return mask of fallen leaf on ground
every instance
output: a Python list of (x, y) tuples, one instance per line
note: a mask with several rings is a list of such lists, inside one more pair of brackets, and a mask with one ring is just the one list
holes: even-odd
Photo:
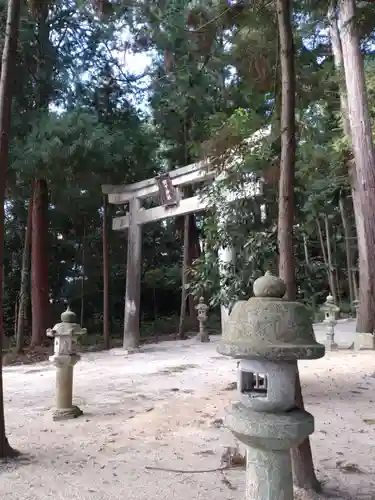
[(368, 425), (375, 425), (375, 419), (363, 419), (363, 422)]

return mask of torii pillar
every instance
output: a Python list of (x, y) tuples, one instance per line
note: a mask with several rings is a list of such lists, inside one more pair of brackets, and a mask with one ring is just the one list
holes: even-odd
[(134, 351), (138, 349), (140, 337), (140, 297), (142, 245), (142, 226), (136, 222), (136, 217), (141, 205), (139, 198), (132, 198), (129, 202), (129, 217), (128, 240), (127, 256), (126, 277), (126, 282), (124, 322), (123, 348), (129, 351)]

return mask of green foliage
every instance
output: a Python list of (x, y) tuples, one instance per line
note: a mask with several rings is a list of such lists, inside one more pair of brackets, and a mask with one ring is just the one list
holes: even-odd
[[(102, 329), (102, 238), (101, 184), (131, 183), (208, 156), (218, 172), (227, 171), (227, 177), (211, 186), (197, 186), (196, 191), (209, 199), (210, 211), (197, 221), (206, 252), (191, 267), (189, 290), (197, 297), (203, 294), (214, 308), (222, 303), (228, 306), (251, 295), (253, 281), (266, 270), (277, 271), (277, 202), (280, 137), (280, 106), (279, 63), (276, 18), (272, 2), (183, 1), (85, 2), (78, 0), (57, 0), (51, 4), (45, 21), (36, 7), (23, 9), (17, 59), (5, 229), (5, 320), (8, 334), (13, 331), (14, 308), (19, 288), (22, 247), (32, 183), (37, 175), (47, 178), (50, 197), (49, 271), (53, 318), (61, 312), (63, 300), (68, 298), (77, 314), (83, 305), (84, 324), (96, 334)], [(295, 192), (296, 215), (294, 237), (299, 298), (314, 309), (327, 292), (327, 273), (315, 222), (327, 214), (341, 297), (348, 300), (345, 242), (338, 204), (339, 195), (349, 199), (346, 206), (353, 235), (354, 223), (347, 172), (350, 149), (341, 131), (339, 94), (326, 29), (326, 2), (295, 1), (295, 34), (298, 83), (298, 156)], [(179, 309), (181, 278), (181, 239), (174, 221), (147, 225), (143, 232), (142, 285), (142, 315), (145, 334), (174, 330), (175, 319), (169, 320)], [(110, 300), (111, 332), (122, 332), (126, 244), (124, 236), (110, 232)], [(358, 14), (366, 55), (367, 83), (373, 119), (375, 115), (375, 87), (373, 49), (374, 15), (367, 4)], [(234, 246), (237, 262), (224, 268), (225, 279), (219, 277), (220, 264), (218, 253), (220, 246)], [(144, 77), (136, 75), (125, 62), (134, 53), (151, 57)], [(263, 189), (241, 198), (251, 182), (259, 182)], [(0, 5), (0, 33), (5, 33), (4, 3)], [(110, 217), (124, 213), (122, 207), (110, 207)], [(237, 192), (237, 199), (228, 204), (228, 191)]]

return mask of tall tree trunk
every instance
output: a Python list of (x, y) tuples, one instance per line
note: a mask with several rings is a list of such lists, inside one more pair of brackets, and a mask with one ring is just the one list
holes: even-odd
[(278, 19), (280, 42), (280, 54), (282, 89), (281, 110), (281, 147), (279, 193), (278, 224), (279, 270), (280, 277), (285, 281), (287, 289), (287, 295), (292, 300), (296, 297), (295, 262), (293, 246), (294, 240), (293, 230), (294, 222), (294, 188), (296, 147), (295, 102), (295, 59), (291, 15), (292, 17), (292, 7), (291, 0), (277, 0)]
[(17, 323), (16, 340), (16, 352), (19, 353), (22, 351), (24, 343), (25, 319), (28, 300), (28, 294), (30, 283), (30, 268), (31, 256), (30, 252), (32, 228), (33, 198), (33, 195), (29, 201), (27, 222), (24, 239), (24, 245), (22, 257), (21, 279), (19, 299), (19, 303)]
[(334, 280), (333, 275), (330, 270), (330, 266), (325, 247), (324, 239), (319, 217), (316, 217), (316, 222), (319, 239), (321, 247), (322, 254), (324, 262), (326, 268), (328, 284), (329, 285), (330, 293), (334, 294), (335, 292), (335, 284)]
[(358, 183), (358, 179), (354, 161), (349, 163), (349, 177), (352, 190), (352, 196), (354, 212), (356, 233), (357, 237), (358, 265), (359, 285), (357, 278), (356, 273), (353, 269), (353, 281), (355, 300), (359, 301), (359, 306), (356, 317), (357, 321), (356, 328), (358, 332), (363, 332), (362, 327), (368, 320), (368, 315), (371, 314), (371, 310), (368, 306), (365, 295), (367, 290), (370, 288), (370, 275), (367, 257), (367, 251), (365, 230), (362, 212), (359, 188)]
[(31, 245), (32, 291), (31, 295), (32, 301), (32, 326), (31, 347), (42, 345), (46, 330), (49, 325), (49, 297), (48, 274), (48, 191), (45, 179), (39, 179), (35, 183), (34, 192), (32, 219), (32, 241)]
[[(324, 263), (328, 270), (328, 261), (325, 247), (323, 234), (322, 229), (320, 224), (320, 220), (318, 216), (314, 219), (316, 220), (317, 230), (319, 238), (322, 254), (322, 255), (324, 262)], [(328, 280), (331, 287), (331, 285), (329, 277), (329, 273), (328, 276)]]
[(48, 113), (49, 109), (48, 109), (53, 91), (52, 79), (53, 75), (53, 66), (52, 62), (55, 49), (50, 38), (50, 24), (49, 15), (51, 2), (47, 1), (38, 2), (38, 8), (36, 12), (37, 40), (36, 51), (37, 49), (37, 55), (36, 59), (37, 63), (36, 74), (37, 89), (36, 100), (36, 110), (42, 113)]
[(189, 244), (189, 222), (190, 218), (189, 215), (185, 215), (184, 218), (183, 254), (182, 269), (182, 278), (181, 301), (181, 306), (179, 324), (178, 337), (183, 340), (185, 337), (184, 329), (187, 309), (187, 287), (186, 289), (187, 281), (188, 262)]
[[(279, 275), (285, 282), (287, 289), (287, 296), (290, 301), (296, 299), (295, 267), (293, 246), (294, 200), (295, 161), (296, 149), (295, 96), (296, 90), (295, 57), (292, 23), (292, 0), (276, 0), (280, 47), (281, 79), (282, 84), (281, 115), (281, 151), (279, 193), (278, 243), (279, 249)], [(293, 476), (294, 484), (299, 488), (319, 490), (320, 485), (315, 475), (310, 444), (308, 437), (299, 447), (291, 450), (291, 457), (293, 468)], [(299, 375), (296, 380), (296, 405), (302, 408), (304, 407)]]
[(84, 215), (83, 220), (83, 231), (82, 235), (81, 254), (81, 280), (80, 303), (80, 323), (82, 328), (84, 321), (84, 313), (85, 299), (84, 295), (85, 291), (85, 280), (86, 276), (85, 273), (86, 267), (85, 269), (86, 246), (86, 218)]
[[(357, 321), (357, 331), (365, 333), (373, 333), (375, 326), (375, 196), (375, 156), (364, 71), (364, 63), (360, 45), (360, 40), (356, 25), (356, 8), (354, 0), (339, 0), (339, 24), (346, 84), (349, 116), (352, 144), (356, 167), (356, 174), (365, 238), (366, 260), (367, 264), (365, 272), (360, 272), (360, 279), (359, 317)], [(366, 273), (366, 283), (360, 280)]]
[(103, 329), (104, 345), (105, 349), (110, 349), (109, 326), (109, 255), (108, 232), (108, 200), (107, 195), (103, 195), (103, 232), (102, 236), (103, 250)]
[(305, 233), (302, 234), (303, 241), (303, 245), (304, 251), (305, 261), (307, 268), (310, 268), (310, 263), (308, 249), (307, 238)]
[[(32, 289), (31, 297), (32, 301), (32, 329), (31, 346), (37, 346), (42, 344), (46, 329), (49, 325), (49, 297), (48, 274), (48, 236), (49, 232), (48, 221), (48, 189), (47, 179), (40, 177), (36, 180), (34, 188), (33, 222), (31, 259)], [(50, 39), (49, 2), (40, 2), (35, 12), (37, 35), (37, 57), (35, 99), (35, 106), (37, 111), (41, 116), (48, 115), (50, 102), (52, 94), (52, 82), (53, 69), (51, 56), (54, 50)]]
[(329, 32), (335, 69), (338, 74), (339, 78), (340, 111), (341, 109), (343, 131), (348, 140), (351, 141), (351, 136), (350, 125), (348, 115), (348, 103), (346, 91), (344, 70), (344, 66), (342, 48), (335, 5), (338, 1), (335, 0), (330, 3), (327, 16), (329, 21)]
[[(367, 246), (361, 203), (361, 196), (358, 183), (355, 161), (348, 161), (348, 167), (349, 179), (352, 191), (353, 209), (355, 218), (357, 237), (357, 243), (359, 258), (359, 274), (360, 282), (359, 287), (360, 301), (359, 308), (357, 312), (357, 332), (366, 332), (366, 325), (371, 324), (371, 318), (375, 316), (375, 311), (371, 309), (371, 304), (368, 300), (368, 292), (371, 288), (371, 277), (367, 255), (368, 244)], [(330, 22), (330, 35), (335, 67), (339, 75), (339, 85), (340, 101), (343, 129), (344, 133), (350, 144), (352, 144), (351, 129), (349, 118), (349, 111), (347, 91), (345, 83), (345, 75), (342, 43), (340, 37), (336, 8), (337, 1), (332, 1), (328, 10), (328, 18)], [(357, 287), (354, 283), (354, 296), (357, 297)], [(355, 276), (353, 276), (353, 283), (356, 282)]]
[(4, 412), (3, 384), (2, 371), (2, 346), (4, 334), (3, 308), (4, 272), (4, 204), (8, 164), (9, 144), (9, 135), (11, 124), (12, 93), (14, 80), (14, 75), (19, 28), (21, 4), (21, 0), (9, 0), (8, 3), (6, 29), (2, 57), (0, 83), (0, 219), (1, 223), (0, 228), (0, 458), (13, 457), (20, 454), (10, 446), (6, 436)]
[(358, 285), (356, 272), (357, 271), (353, 270), (352, 273), (353, 284), (354, 298), (355, 301), (358, 301)]
[(16, 336), (17, 332), (17, 320), (18, 316), (19, 302), (19, 297), (16, 297), (16, 299), (14, 305), (14, 326), (13, 330), (14, 332), (14, 336)]
[(353, 263), (352, 250), (350, 242), (350, 235), (351, 237), (350, 227), (347, 216), (344, 200), (342, 196), (340, 196), (339, 201), (339, 207), (342, 221), (345, 240), (346, 260), (349, 291), (350, 301), (352, 307), (354, 300), (354, 294), (352, 274), (352, 267)]
[(337, 294), (337, 300), (338, 300), (337, 304), (341, 309), (342, 305), (342, 295), (341, 282), (340, 277), (339, 268), (337, 264), (337, 248), (338, 248), (336, 236), (334, 236), (333, 243), (334, 241), (333, 254), (332, 265), (333, 265), (335, 280), (335, 286)]
[(327, 255), (327, 264), (328, 268), (329, 278), (331, 289), (331, 293), (334, 299), (334, 303), (338, 304), (337, 289), (335, 282), (335, 272), (333, 264), (331, 244), (330, 229), (328, 217), (325, 213), (324, 215), (324, 220), (326, 237)]
[[(195, 215), (191, 214), (189, 217), (189, 248), (188, 263), (188, 267), (192, 266), (193, 262), (200, 257), (199, 233), (197, 228)], [(189, 293), (188, 299), (189, 317), (193, 319), (197, 319), (196, 303), (193, 295)]]
[[(306, 490), (312, 490), (316, 492), (320, 492), (322, 488), (320, 483), (317, 478), (315, 473), (312, 455), (310, 440), (308, 437), (297, 447), (291, 449), (291, 456), (293, 472), (293, 482), (296, 487)], [(297, 369), (296, 390), (296, 407), (304, 411), (304, 404), (299, 373)]]

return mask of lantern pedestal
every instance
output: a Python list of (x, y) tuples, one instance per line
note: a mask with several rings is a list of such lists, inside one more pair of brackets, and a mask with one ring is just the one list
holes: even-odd
[(314, 432), (314, 417), (305, 411), (293, 410), (287, 413), (281, 413), (277, 414), (253, 411), (241, 403), (236, 403), (226, 410), (225, 424), (233, 433), (238, 440), (245, 444), (247, 453), (246, 462), (246, 500), (293, 500), (293, 481), (290, 454), (290, 448), (297, 446)]
[(52, 417), (54, 421), (72, 419), (76, 418), (83, 414), (82, 410), (76, 406), (72, 404), (73, 384), (73, 366), (80, 360), (80, 356), (77, 354), (72, 354), (70, 355), (59, 355), (61, 356), (54, 355), (50, 357), (50, 361), (56, 366), (56, 397), (55, 407), (52, 412)]
[(334, 328), (337, 322), (328, 320), (323, 322), (327, 325), (326, 339), (325, 344), (326, 351), (331, 351), (338, 350), (339, 347), (337, 343), (335, 342), (334, 337), (335, 333)]
[(205, 343), (210, 342), (210, 339), (208, 334), (205, 330), (203, 331), (199, 331), (199, 332), (196, 337), (196, 340), (199, 342)]
[(293, 499), (293, 480), (290, 455), (290, 450), (265, 451), (259, 448), (246, 447), (246, 483), (247, 487), (246, 492), (246, 500), (260, 499), (265, 500), (286, 500)]

